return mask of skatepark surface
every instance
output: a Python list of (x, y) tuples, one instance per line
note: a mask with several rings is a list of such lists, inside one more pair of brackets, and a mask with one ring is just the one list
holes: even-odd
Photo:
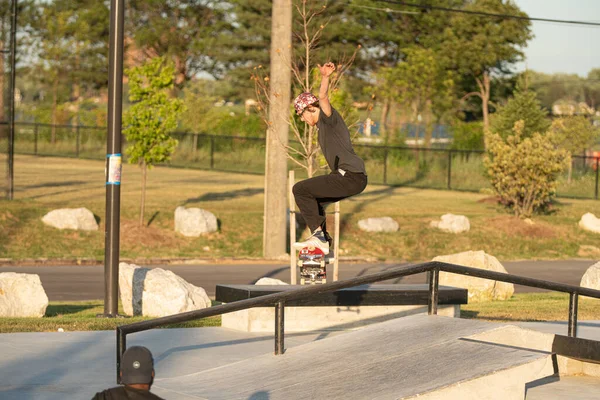
[[(273, 356), (274, 343), (272, 334), (238, 332), (222, 328), (160, 329), (129, 335), (127, 345), (144, 345), (154, 353), (156, 377), (152, 392), (167, 399), (338, 399), (396, 399), (425, 394), (422, 398), (435, 398), (436, 390), (451, 396), (452, 384), (468, 388), (470, 383), (487, 376), (502, 377), (503, 373), (516, 373), (525, 379), (527, 373), (518, 369), (531, 364), (540, 378), (527, 389), (527, 399), (580, 399), (597, 398), (600, 378), (574, 377), (552, 377), (549, 353), (470, 340), (469, 337), (508, 325), (474, 320), (418, 315), (393, 320), (350, 331), (330, 331), (285, 334), (286, 355)], [(22, 399), (91, 399), (96, 392), (116, 385), (116, 334), (112, 331), (93, 332), (17, 333), (0, 335), (0, 398), (5, 400)], [(511, 324), (550, 333), (566, 334), (566, 323), (521, 323)], [(581, 321), (577, 336), (600, 341), (600, 321)], [(493, 385), (494, 381), (480, 381), (486, 385)]]

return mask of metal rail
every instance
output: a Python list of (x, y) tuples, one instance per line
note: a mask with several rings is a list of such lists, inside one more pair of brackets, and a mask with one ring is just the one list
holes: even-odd
[(282, 292), (216, 306), (211, 308), (193, 311), (120, 326), (116, 328), (117, 342), (117, 383), (120, 383), (120, 368), (121, 358), (126, 348), (126, 338), (128, 334), (139, 332), (167, 325), (220, 315), (255, 307), (275, 306), (275, 355), (284, 354), (284, 317), (285, 303), (294, 300), (305, 298), (319, 294), (400, 277), (426, 272), (428, 273), (429, 289), (428, 314), (433, 315), (437, 314), (439, 286), (439, 275), (440, 271), (488, 279), (561, 292), (570, 293), (568, 329), (568, 337), (577, 337), (577, 321), (578, 299), (579, 295), (600, 299), (600, 290), (596, 290), (582, 287), (514, 275), (433, 261), (426, 263), (404, 266), (385, 271), (341, 281), (319, 285), (309, 286), (290, 291)]

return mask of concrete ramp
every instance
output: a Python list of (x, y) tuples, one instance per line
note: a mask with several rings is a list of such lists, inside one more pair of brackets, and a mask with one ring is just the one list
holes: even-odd
[(288, 349), (283, 357), (267, 354), (184, 376), (156, 380), (153, 391), (166, 398), (279, 400), (308, 399), (409, 399), (417, 396), (421, 399), (524, 399), (526, 383), (553, 375), (556, 371), (555, 357), (549, 352), (487, 341), (478, 339), (482, 334), (496, 330), (504, 326), (480, 321), (434, 316), (412, 316), (389, 321)]

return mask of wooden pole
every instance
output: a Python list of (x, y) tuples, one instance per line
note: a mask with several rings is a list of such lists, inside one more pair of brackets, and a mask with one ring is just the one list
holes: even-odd
[(296, 227), (295, 206), (295, 202), (292, 190), (295, 182), (295, 175), (293, 170), (290, 170), (288, 176), (288, 188), (289, 210), (290, 243), (290, 274), (291, 272), (290, 284), (293, 285), (297, 284), (296, 254), (296, 252), (293, 245), (296, 240)]
[(339, 275), (339, 247), (340, 225), (340, 203), (336, 202), (334, 206), (334, 264), (333, 282), (338, 281)]

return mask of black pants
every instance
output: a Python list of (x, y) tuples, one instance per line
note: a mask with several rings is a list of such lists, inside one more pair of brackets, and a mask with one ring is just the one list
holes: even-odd
[(361, 193), (365, 188), (367, 184), (367, 175), (360, 173), (346, 172), (343, 176), (337, 171), (327, 175), (314, 177), (294, 184), (293, 191), (296, 203), (308, 227), (313, 231), (320, 227), (326, 232), (326, 215), (324, 209), (327, 204), (333, 203), (354, 195)]

